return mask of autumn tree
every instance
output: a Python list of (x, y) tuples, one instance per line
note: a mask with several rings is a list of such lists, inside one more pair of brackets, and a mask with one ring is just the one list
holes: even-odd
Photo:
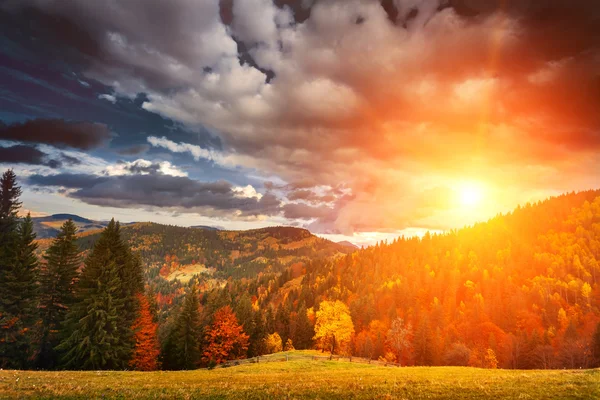
[(291, 351), (295, 350), (292, 340), (293, 339), (288, 339), (285, 344), (284, 351)]
[(496, 369), (498, 364), (498, 363), (495, 352), (492, 349), (488, 348), (485, 352), (483, 359), (483, 367), (485, 368), (492, 369)]
[(450, 347), (444, 356), (444, 361), (446, 365), (453, 366), (468, 366), (471, 355), (471, 350), (463, 343), (453, 343)]
[(400, 365), (405, 361), (405, 354), (412, 349), (411, 337), (412, 335), (412, 325), (409, 323), (405, 323), (402, 318), (397, 318), (392, 323), (387, 335), (387, 341), (388, 345), (396, 355), (396, 359)]
[(62, 226), (58, 234), (44, 256), (45, 262), (40, 272), (40, 311), (42, 325), (40, 343), (40, 348), (37, 361), (37, 366), (45, 369), (54, 368), (57, 364), (57, 355), (54, 349), (60, 342), (62, 328), (68, 311), (75, 301), (74, 290), (79, 267), (81, 262), (79, 249), (76, 243), (76, 235), (77, 227), (70, 218)]
[(265, 340), (265, 347), (268, 354), (272, 354), (274, 353), (281, 352), (283, 349), (282, 339), (278, 333), (274, 331), (274, 333), (267, 336)]
[(153, 321), (153, 316), (150, 308), (150, 304), (146, 296), (138, 293), (137, 298), (139, 305), (139, 315), (132, 327), (134, 331), (135, 345), (132, 358), (128, 365), (134, 369), (144, 371), (151, 371), (157, 369), (157, 361), (160, 350), (157, 335), (158, 324)]
[(327, 301), (322, 301), (316, 315), (315, 334), (314, 339), (320, 342), (322, 350), (329, 348), (332, 355), (340, 348), (349, 342), (354, 332), (354, 326), (351, 318), (349, 309), (343, 302), (336, 300), (335, 302)]
[(248, 342), (249, 336), (244, 332), (242, 327), (238, 322), (230, 306), (226, 306), (216, 311), (213, 317), (212, 324), (206, 331), (205, 340), (206, 344), (203, 354), (203, 361), (207, 363), (214, 363), (219, 364), (227, 360), (238, 359), (245, 357), (248, 347)]

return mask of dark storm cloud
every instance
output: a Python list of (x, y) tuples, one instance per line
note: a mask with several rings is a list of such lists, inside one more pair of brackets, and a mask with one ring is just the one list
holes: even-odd
[(37, 119), (0, 127), (0, 139), (31, 143), (40, 143), (50, 145), (59, 148), (65, 148), (69, 147), (84, 150), (88, 150), (96, 148), (104, 144), (110, 139), (111, 135), (106, 125), (86, 122), (70, 122), (59, 119)]
[(34, 146), (24, 145), (15, 145), (10, 147), (0, 147), (0, 163), (15, 164), (26, 164), (47, 166), (51, 168), (60, 168), (62, 164), (59, 160), (51, 159), (49, 155), (38, 149)]
[(46, 186), (62, 187), (70, 189), (87, 189), (104, 182), (109, 178), (90, 174), (83, 174), (61, 173), (62, 174), (48, 175), (40, 175), (38, 174), (30, 176), (27, 181), (29, 184), (43, 187)]
[(82, 174), (33, 175), (29, 178), (28, 183), (39, 186), (54, 186), (74, 189), (67, 194), (72, 198), (76, 198), (88, 204), (117, 207), (151, 207), (175, 209), (191, 211), (205, 209), (214, 210), (213, 216), (223, 216), (227, 215), (236, 217), (235, 212), (240, 211), (239, 217), (248, 217), (262, 215), (277, 215), (280, 211), (280, 202), (274, 195), (267, 193), (259, 199), (254, 197), (243, 197), (235, 189), (231, 183), (225, 181), (203, 182), (184, 177), (178, 177), (156, 173), (144, 175), (99, 176)]

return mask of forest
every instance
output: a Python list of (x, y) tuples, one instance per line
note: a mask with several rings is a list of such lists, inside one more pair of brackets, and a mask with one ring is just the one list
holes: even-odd
[[(442, 234), (403, 238), (356, 251), (318, 238), (303, 229), (277, 227), (245, 232), (224, 232), (150, 224), (123, 226), (113, 220), (101, 232), (78, 235), (71, 220), (64, 223), (56, 239), (36, 241), (31, 217), (19, 218), (21, 191), (13, 171), (3, 173), (0, 186), (0, 368), (8, 369), (176, 370), (211, 367), (230, 360), (294, 349), (318, 349), (329, 353), (384, 360), (402, 365), (441, 365), (520, 369), (589, 368), (600, 364), (600, 191), (574, 192), (523, 206), (485, 222)], [(174, 271), (192, 265), (203, 265), (203, 271), (184, 280), (172, 277)]]

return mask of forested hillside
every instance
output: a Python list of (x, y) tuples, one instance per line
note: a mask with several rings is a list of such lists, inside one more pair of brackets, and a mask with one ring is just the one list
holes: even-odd
[[(193, 227), (188, 228), (150, 223), (138, 223), (122, 227), (121, 232), (123, 238), (140, 257), (148, 286), (156, 295), (159, 316), (164, 319), (173, 306), (181, 302), (186, 287), (196, 284), (202, 292), (224, 285), (227, 280), (254, 279), (258, 276), (287, 280), (289, 276), (298, 276), (303, 266), (312, 260), (343, 256), (356, 250), (346, 245), (339, 244), (314, 236), (308, 230), (290, 227), (273, 227), (244, 231), (228, 231)], [(85, 256), (100, 237), (100, 231), (80, 233), (77, 243)], [(40, 243), (40, 252), (51, 243), (43, 239)], [(291, 272), (286, 273), (288, 266)]]
[(240, 304), (249, 292), (257, 310), (267, 315), (267, 332), (277, 331), (285, 343), (288, 337), (297, 342), (297, 321), (306, 310), (312, 322), (321, 302), (338, 300), (347, 306), (353, 323), (353, 332), (339, 350), (360, 356), (393, 360), (403, 364), (497, 366), (508, 368), (576, 368), (594, 365), (600, 355), (600, 332), (596, 329), (600, 320), (600, 190), (565, 195), (532, 205), (528, 205), (474, 226), (441, 235), (426, 235), (422, 238), (402, 238), (388, 244), (380, 244), (338, 259), (307, 264), (305, 275), (281, 285), (275, 281), (232, 281), (219, 293), (232, 304)]

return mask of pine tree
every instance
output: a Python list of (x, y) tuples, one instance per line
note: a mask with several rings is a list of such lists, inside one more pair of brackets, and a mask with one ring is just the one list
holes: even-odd
[(182, 309), (179, 315), (173, 332), (174, 336), (173, 341), (174, 353), (178, 362), (178, 367), (182, 369), (195, 369), (200, 361), (200, 348), (201, 330), (200, 321), (199, 300), (196, 286), (194, 285), (186, 295)]
[(36, 235), (33, 231), (33, 222), (29, 213), (24, 220), (17, 226), (17, 240), (15, 248), (15, 256), (10, 273), (4, 275), (2, 301), (6, 313), (12, 317), (12, 322), (3, 327), (8, 338), (7, 344), (9, 345), (6, 356), (11, 359), (11, 364), (16, 367), (23, 368), (30, 366), (34, 355), (34, 339), (36, 324), (38, 320), (38, 312), (37, 308), (39, 291), (38, 280), (38, 262), (35, 253), (37, 246), (35, 239)]
[(237, 303), (235, 307), (235, 311), (236, 317), (239, 322), (243, 327), (244, 331), (249, 334), (252, 334), (254, 327), (254, 312), (252, 307), (252, 303), (250, 297), (246, 292), (241, 297)]
[(268, 335), (266, 329), (265, 318), (260, 310), (254, 313), (253, 320), (253, 329), (250, 335), (250, 341), (248, 349), (248, 356), (253, 357), (262, 355), (266, 353), (265, 340)]
[(19, 280), (17, 268), (17, 258), (19, 239), (19, 222), (17, 214), (21, 204), (18, 200), (21, 194), (21, 190), (16, 181), (16, 176), (12, 170), (7, 170), (0, 179), (0, 368), (18, 368), (24, 366), (24, 361), (15, 344), (23, 322), (19, 320), (21, 296), (17, 288)]
[(312, 347), (313, 343), (312, 339), (315, 335), (314, 328), (307, 316), (307, 312), (306, 308), (302, 305), (298, 311), (298, 315), (296, 325), (296, 333), (294, 342), (297, 349), (308, 349)]
[(135, 346), (132, 359), (129, 364), (133, 369), (144, 371), (149, 371), (156, 370), (158, 366), (157, 361), (159, 353), (159, 345), (157, 335), (158, 324), (153, 321), (153, 317), (150, 308), (150, 304), (147, 298), (143, 294), (138, 294), (137, 299), (139, 303), (139, 316), (133, 325), (133, 329), (135, 333)]
[(102, 233), (87, 259), (76, 289), (77, 302), (68, 313), (65, 329), (66, 335), (57, 349), (65, 353), (62, 359), (63, 367), (80, 369), (124, 369), (128, 365), (135, 340), (131, 326), (133, 313), (127, 310), (137, 310), (137, 306), (125, 303), (131, 301), (128, 290), (124, 289), (124, 278), (129, 272), (125, 271), (130, 254), (128, 249), (122, 244), (118, 225), (113, 219)]
[(419, 326), (415, 332), (413, 346), (414, 344), (415, 360), (418, 365), (431, 365), (433, 360), (432, 348), (432, 344), (431, 333), (429, 329), (429, 322), (427, 318), (423, 318), (420, 323)]
[(60, 332), (68, 311), (74, 303), (74, 292), (75, 282), (81, 261), (79, 249), (76, 243), (76, 235), (77, 227), (70, 218), (62, 226), (58, 234), (44, 256), (45, 264), (40, 273), (41, 292), (40, 297), (40, 308), (42, 327), (40, 349), (37, 364), (39, 368), (49, 369), (56, 366), (58, 359), (54, 349), (60, 342)]

